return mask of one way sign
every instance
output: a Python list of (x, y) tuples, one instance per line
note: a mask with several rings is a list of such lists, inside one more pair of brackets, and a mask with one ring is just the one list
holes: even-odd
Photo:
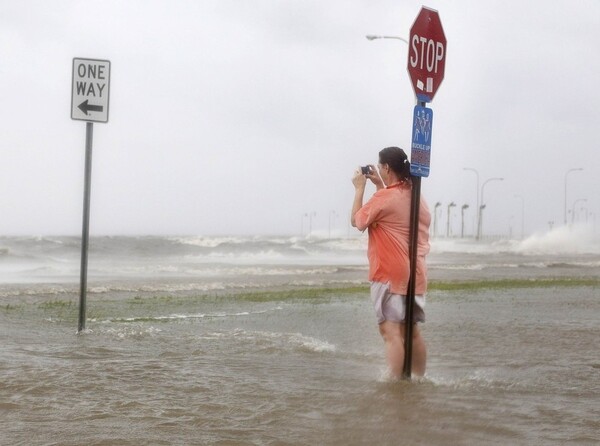
[(75, 120), (81, 120), (93, 122), (100, 122), (104, 123), (108, 122), (109, 108), (110, 74), (110, 61), (106, 60), (97, 60), (81, 58), (73, 58), (71, 118)]

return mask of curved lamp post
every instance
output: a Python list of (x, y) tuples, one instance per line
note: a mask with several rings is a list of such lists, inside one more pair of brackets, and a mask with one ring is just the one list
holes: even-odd
[(479, 221), (479, 211), (478, 211), (480, 207), (479, 198), (479, 175), (478, 171), (474, 168), (465, 167), (463, 170), (470, 171), (474, 172), (476, 176), (476, 208), (478, 213), (477, 216), (478, 218), (477, 225), (478, 229), (480, 224)]
[(396, 36), (388, 36), (370, 35), (366, 35), (366, 38), (371, 41), (373, 40), (380, 39), (393, 39), (400, 40), (406, 43), (407, 44), (409, 44), (408, 40), (404, 38)]
[(433, 232), (433, 236), (434, 238), (437, 237), (437, 208), (441, 206), (441, 202), (436, 202), (435, 206), (434, 207), (434, 217)]
[(451, 208), (456, 206), (457, 205), (453, 202), (451, 202), (447, 207), (447, 224), (446, 237), (449, 238), (450, 234), (450, 224)]
[(482, 212), (486, 205), (485, 206), (484, 199), (484, 192), (486, 184), (492, 181), (503, 181), (504, 179), (505, 178), (495, 177), (494, 178), (490, 178), (486, 180), (483, 184), (481, 188), (481, 204), (479, 207), (478, 229), (477, 232), (477, 240), (480, 240), (482, 233)]
[(467, 208), (469, 208), (469, 205), (467, 204), (463, 204), (463, 205), (461, 208), (461, 238), (464, 238), (464, 213)]

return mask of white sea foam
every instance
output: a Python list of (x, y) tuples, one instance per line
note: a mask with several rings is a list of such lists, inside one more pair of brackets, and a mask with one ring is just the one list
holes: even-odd
[(424, 381), (435, 386), (458, 389), (487, 388), (508, 388), (518, 386), (521, 384), (508, 380), (497, 371), (498, 370), (488, 369), (483, 369), (473, 370), (468, 374), (460, 376), (452, 376), (426, 375)]
[[(281, 285), (287, 275), (298, 284), (329, 283), (340, 278), (347, 279), (348, 267), (367, 267), (366, 251), (368, 238), (365, 234), (349, 237), (330, 238), (313, 234), (309, 237), (256, 236), (190, 237), (99, 237), (90, 240), (88, 272), (91, 293), (107, 293), (113, 291), (208, 291), (235, 287), (250, 288), (257, 286), (268, 286), (267, 282), (276, 282)], [(478, 271), (493, 267), (513, 268), (522, 266), (544, 268), (560, 265), (561, 261), (570, 266), (599, 267), (600, 239), (590, 226), (576, 225), (572, 227), (560, 227), (548, 232), (534, 234), (523, 240), (485, 240), (436, 238), (431, 240), (431, 253), (427, 260), (432, 268)], [(0, 296), (43, 292), (39, 286), (32, 287), (33, 291), (15, 290), (18, 284), (46, 284), (46, 292), (53, 294), (72, 291), (52, 288), (50, 284), (76, 284), (79, 279), (80, 254), (78, 237), (35, 238), (3, 237), (0, 242), (2, 252), (0, 268)]]
[(333, 344), (324, 340), (298, 333), (259, 331), (246, 330), (237, 328), (233, 330), (205, 333), (199, 336), (200, 339), (209, 340), (232, 340), (243, 343), (250, 343), (261, 349), (288, 350), (299, 350), (307, 352), (322, 353), (332, 353), (337, 351), (337, 347)]
[(214, 248), (221, 245), (226, 243), (233, 244), (239, 244), (244, 243), (247, 239), (240, 237), (229, 236), (227, 237), (172, 237), (168, 239), (178, 243), (185, 245), (190, 245), (200, 247), (210, 248)]
[(161, 333), (163, 331), (161, 329), (151, 326), (143, 326), (145, 325), (136, 326), (130, 325), (132, 326), (123, 326), (116, 328), (109, 328), (101, 330), (97, 330), (99, 333), (114, 336), (120, 339), (133, 338), (142, 338), (150, 336), (151, 337), (155, 336)]
[(476, 241), (472, 239), (445, 239), (435, 238), (431, 240), (431, 253), (452, 253), (485, 254), (510, 253), (527, 255), (550, 254), (556, 255), (565, 254), (600, 254), (600, 236), (594, 233), (593, 227), (588, 225), (574, 225), (572, 226), (562, 226), (549, 231), (536, 233), (522, 240), (504, 239), (489, 241)]
[(301, 349), (319, 353), (331, 353), (337, 350), (336, 346), (326, 341), (311, 337), (304, 336), (299, 334), (295, 334), (295, 342), (297, 342)]
[(203, 313), (196, 313), (184, 314), (178, 313), (166, 315), (146, 316), (137, 316), (117, 318), (113, 318), (100, 321), (95, 321), (103, 324), (118, 323), (129, 323), (152, 322), (163, 322), (189, 320), (215, 318), (228, 318), (243, 317), (253, 315), (264, 314), (270, 312), (281, 310), (281, 307), (277, 306), (269, 309), (255, 311), (227, 312)]
[(163, 283), (136, 286), (124, 285), (118, 285), (98, 286), (88, 287), (88, 292), (92, 294), (104, 294), (112, 292), (170, 292), (193, 291), (212, 291), (223, 290), (234, 287), (229, 286), (222, 282), (210, 282), (208, 283), (183, 283), (179, 284)]
[[(251, 342), (265, 348), (272, 348), (286, 350), (298, 350), (319, 353), (332, 353), (336, 351), (337, 347), (329, 342), (299, 333), (288, 333), (260, 331), (249, 331), (241, 329), (236, 329), (228, 333), (234, 338), (246, 342)], [(225, 334), (221, 333), (217, 335), (221, 337)]]
[(560, 227), (548, 232), (534, 234), (521, 242), (515, 247), (514, 251), (519, 253), (530, 254), (600, 254), (600, 239), (595, 235), (591, 226), (585, 225), (577, 225), (570, 227)]

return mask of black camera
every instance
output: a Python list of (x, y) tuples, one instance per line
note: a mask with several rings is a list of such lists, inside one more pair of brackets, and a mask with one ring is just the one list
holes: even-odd
[(361, 170), (363, 175), (366, 175), (371, 173), (371, 167), (367, 165), (368, 166), (361, 166)]

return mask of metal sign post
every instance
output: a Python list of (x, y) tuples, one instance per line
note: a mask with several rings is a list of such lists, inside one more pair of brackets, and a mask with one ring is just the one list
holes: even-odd
[(410, 260), (410, 276), (408, 286), (406, 301), (405, 330), (405, 354), (403, 372), (403, 376), (408, 379), (411, 379), (412, 363), (412, 357), (413, 321), (415, 294), (418, 238), (421, 186), (421, 176), (412, 176), (412, 193), (411, 200), (409, 254)]
[(92, 158), (93, 122), (86, 122), (86, 142), (85, 165), (84, 193), (83, 214), (82, 237), (81, 263), (80, 276), (80, 295), (79, 306), (78, 333), (85, 329), (86, 313), (87, 270), (88, 262), (89, 231), (90, 211), (91, 179)]
[(411, 165), (412, 187), (410, 225), (409, 256), (410, 260), (410, 275), (406, 298), (405, 337), (405, 354), (403, 372), (405, 378), (410, 379), (412, 371), (413, 321), (416, 282), (416, 278), (421, 187), (421, 177), (429, 177), (430, 167), (431, 141), (432, 131), (433, 111), (425, 106), (427, 102), (431, 102), (444, 76), (447, 43), (437, 11), (423, 7), (417, 17), (410, 31), (408, 62), (407, 67), (418, 103), (414, 110), (411, 149)]
[(73, 58), (71, 119), (86, 121), (86, 142), (83, 217), (80, 282), (80, 290), (78, 328), (78, 333), (85, 329), (86, 313), (87, 278), (88, 258), (90, 209), (92, 158), (93, 128), (93, 122), (108, 123), (110, 80), (110, 61), (79, 58)]

